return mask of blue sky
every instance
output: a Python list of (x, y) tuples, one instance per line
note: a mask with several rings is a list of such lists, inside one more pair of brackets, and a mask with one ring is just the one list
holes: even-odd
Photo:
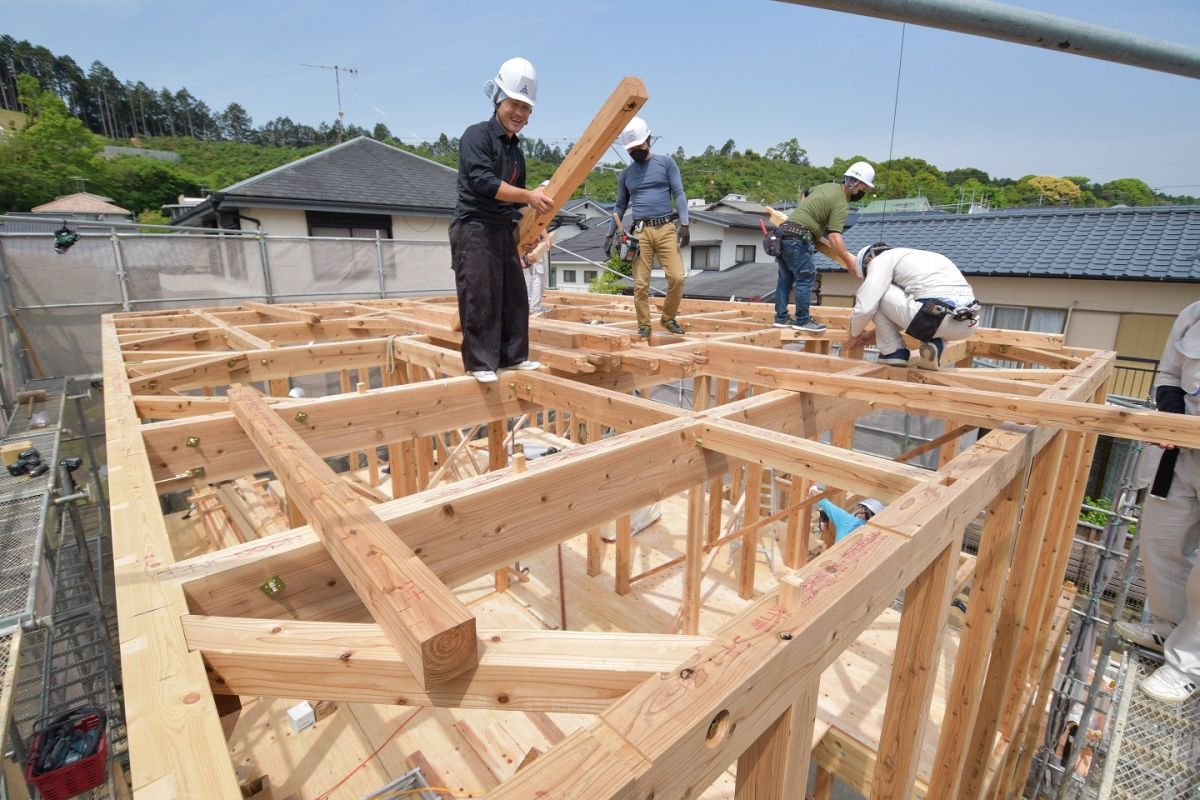
[[(300, 66), (304, 62), (355, 66), (360, 73), (342, 81), (346, 120), (370, 128), (379, 121), (407, 142), (454, 134), (490, 113), (481, 86), (509, 55), (527, 56), (539, 70), (539, 101), (526, 134), (549, 140), (575, 140), (623, 74), (643, 78), (651, 98), (642, 113), (667, 152), (682, 146), (689, 155), (732, 138), (739, 148), (759, 151), (795, 136), (817, 164), (860, 153), (875, 160), (888, 157), (901, 37), (901, 24), (766, 0), (702, 0), (642, 3), (563, 0), (488, 2), (254, 0), (177, 3), (123, 0), (0, 0), (0, 31), (73, 57), (83, 68), (100, 59), (122, 79), (187, 89), (217, 110), (239, 101), (259, 125), (279, 115), (312, 124), (337, 117), (333, 74)], [(1003, 178), (1028, 174), (1083, 175), (1099, 181), (1135, 176), (1166, 192), (1200, 195), (1200, 81), (970, 36), (910, 26), (906, 27), (893, 155), (921, 157), (944, 169), (973, 166)], [(1190, 0), (1009, 0), (1016, 5), (1200, 48), (1200, 2)]]

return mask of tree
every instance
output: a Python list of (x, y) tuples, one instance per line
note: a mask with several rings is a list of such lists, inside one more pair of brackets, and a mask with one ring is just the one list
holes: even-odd
[(1105, 183), (1100, 188), (1100, 197), (1109, 202), (1116, 205), (1146, 206), (1154, 204), (1154, 196), (1150, 187), (1141, 180), (1130, 178), (1122, 178)]
[(242, 142), (249, 142), (252, 138), (253, 130), (251, 117), (240, 104), (234, 102), (229, 104), (225, 110), (220, 116), (220, 132), (227, 140)]
[(769, 159), (778, 159), (793, 164), (805, 165), (809, 164), (806, 150), (800, 146), (798, 140), (794, 137), (788, 140), (768, 149), (765, 156)]
[(370, 138), (383, 142), (388, 142), (393, 138), (391, 133), (387, 126), (384, 123), (380, 122), (375, 125)]
[(196, 195), (199, 187), (195, 181), (180, 173), (176, 167), (168, 162), (132, 156), (118, 158), (104, 164), (98, 171), (97, 181), (98, 187), (104, 194), (111, 196), (118, 205), (136, 212), (148, 211), (158, 211), (162, 205), (175, 202), (179, 194)]
[(736, 152), (735, 147), (735, 143), (733, 139), (729, 139), (720, 149), (719, 154), (723, 157), (732, 157)]
[(1037, 191), (1043, 200), (1043, 205), (1059, 206), (1072, 205), (1080, 198), (1081, 190), (1077, 184), (1067, 179), (1050, 176), (1033, 176), (1028, 179), (1028, 184)]
[(674, 159), (678, 162), (684, 161), (686, 159), (686, 155), (683, 147), (681, 146), (677, 148), (674, 154)]
[(100, 148), (100, 143), (81, 121), (71, 116), (61, 98), (52, 92), (42, 89), (37, 79), (30, 75), (19, 75), (17, 79), (19, 101), (30, 117), (24, 128), (0, 141), (0, 208), (24, 210), (48, 201), (70, 189), (74, 178), (92, 179), (97, 172), (98, 164), (95, 157)]

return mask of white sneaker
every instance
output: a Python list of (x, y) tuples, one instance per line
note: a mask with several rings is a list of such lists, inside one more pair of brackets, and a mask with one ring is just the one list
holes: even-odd
[(1122, 620), (1114, 623), (1113, 629), (1123, 639), (1155, 652), (1163, 652), (1165, 639), (1173, 632), (1175, 627), (1166, 622), (1154, 621), (1146, 623)]
[(532, 360), (524, 360), (518, 364), (511, 366), (512, 369), (527, 371), (536, 370), (540, 369), (542, 365), (541, 362)]
[(489, 370), (481, 370), (470, 373), (480, 383), (493, 383), (498, 381), (496, 372)]
[(1165, 704), (1172, 705), (1178, 705), (1187, 700), (1196, 689), (1197, 685), (1195, 681), (1175, 668), (1168, 664), (1164, 664), (1139, 684), (1142, 692), (1151, 698)]

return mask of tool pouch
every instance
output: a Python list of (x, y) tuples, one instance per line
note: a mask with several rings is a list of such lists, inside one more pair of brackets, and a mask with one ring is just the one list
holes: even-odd
[(639, 243), (636, 237), (626, 235), (621, 239), (620, 250), (620, 259), (626, 262), (632, 262), (636, 260), (639, 250)]
[(933, 339), (946, 314), (954, 310), (936, 300), (926, 300), (906, 328), (905, 333), (921, 342), (926, 342)]
[(772, 231), (763, 237), (762, 243), (765, 255), (772, 257), (777, 257), (780, 253), (780, 239), (776, 231)]

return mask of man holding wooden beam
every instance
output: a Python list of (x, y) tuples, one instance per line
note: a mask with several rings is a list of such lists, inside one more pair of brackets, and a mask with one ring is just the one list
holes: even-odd
[(496, 77), (485, 84), (485, 90), (494, 105), (491, 119), (471, 126), (460, 136), (458, 200), (449, 233), (462, 333), (461, 352), (465, 369), (481, 383), (497, 382), (497, 369), (538, 369), (541, 364), (529, 360), (528, 316), (529, 306), (516, 236), (516, 225), (521, 207), (527, 205), (542, 214), (552, 210), (554, 204), (542, 187), (526, 190), (526, 165), (517, 135), (526, 125), (536, 100), (537, 76), (532, 64), (524, 58), (512, 58), (502, 64)]

